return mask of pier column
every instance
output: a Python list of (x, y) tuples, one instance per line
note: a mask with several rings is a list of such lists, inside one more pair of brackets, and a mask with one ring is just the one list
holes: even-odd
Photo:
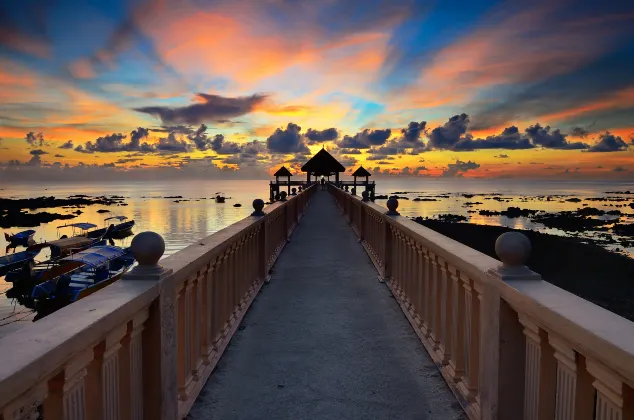
[[(518, 232), (507, 232), (499, 236), (495, 244), (495, 251), (502, 264), (496, 268), (488, 271), (491, 281), (482, 285), (481, 318), (480, 328), (481, 344), (479, 371), (480, 382), (481, 412), (483, 420), (491, 419), (524, 418), (524, 402), (527, 392), (535, 392), (533, 384), (535, 377), (534, 372), (526, 368), (535, 365), (535, 354), (532, 342), (527, 344), (524, 328), (518, 317), (518, 312), (500, 297), (500, 286), (494, 285), (496, 281), (506, 282), (519, 280), (524, 281), (539, 281), (542, 277), (529, 269), (525, 264), (530, 254), (531, 244), (526, 236)], [(526, 390), (526, 383), (530, 385), (530, 390)], [(528, 382), (524, 381), (529, 374)]]
[(161, 283), (161, 292), (158, 299), (150, 305), (147, 319), (140, 344), (140, 349), (136, 348), (142, 355), (142, 366), (140, 367), (142, 380), (143, 418), (150, 419), (170, 420), (178, 417), (177, 361), (176, 330), (177, 319), (175, 309), (176, 292), (172, 282), (165, 281), (172, 273), (172, 269), (166, 269), (157, 263), (165, 251), (165, 243), (161, 236), (153, 232), (142, 232), (134, 237), (131, 244), (131, 251), (139, 265), (122, 277), (122, 281), (153, 281)]

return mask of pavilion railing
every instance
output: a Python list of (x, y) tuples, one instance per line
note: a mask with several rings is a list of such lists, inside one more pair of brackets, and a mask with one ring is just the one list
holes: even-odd
[(171, 420), (185, 417), (220, 357), (308, 204), (316, 188), (311, 187), (296, 195), (268, 206), (264, 210), (219, 231), (158, 262), (164, 250), (164, 242), (160, 236), (151, 232), (141, 233), (133, 239), (132, 248), (139, 265), (121, 280), (0, 340), (0, 419), (5, 420), (43, 419), (48, 420), (141, 420)]
[(634, 419), (634, 323), (550, 284), (524, 266), (530, 247), (527, 238), (519, 233), (503, 234), (495, 245), (503, 263), (399, 215), (396, 200), (389, 202), (392, 212), (329, 185), (331, 193), (376, 266), (380, 279), (386, 282), (433, 360), (471, 419), (516, 419), (537, 420), (546, 419), (569, 420), (576, 419), (617, 420)]

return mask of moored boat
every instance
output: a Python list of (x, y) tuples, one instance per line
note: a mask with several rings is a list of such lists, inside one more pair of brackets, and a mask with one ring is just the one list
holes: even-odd
[(0, 276), (4, 276), (9, 272), (13, 270), (17, 269), (26, 263), (33, 260), (35, 256), (39, 254), (40, 250), (28, 250), (0, 257)]
[(111, 224), (110, 226), (88, 232), (86, 235), (89, 237), (94, 238), (102, 236), (110, 229), (106, 237), (107, 239), (116, 238), (122, 238), (128, 236), (132, 233), (132, 229), (135, 223), (134, 220), (126, 220), (129, 219), (125, 216), (112, 216), (104, 219), (104, 224), (109, 221), (116, 220), (120, 223), (115, 224)]
[(104, 245), (90, 248), (86, 250), (61, 259), (59, 261), (60, 270), (46, 281), (34, 286), (31, 296), (39, 313), (40, 317), (89, 295), (103, 288), (117, 280), (133, 265), (134, 259), (130, 251), (119, 247)]
[(33, 241), (33, 237), (36, 232), (35, 230), (25, 230), (15, 234), (4, 232), (5, 239), (12, 245), (21, 245), (26, 246)]
[(225, 201), (226, 197), (225, 197), (224, 193), (220, 192), (217, 192), (215, 198), (216, 203), (225, 203)]

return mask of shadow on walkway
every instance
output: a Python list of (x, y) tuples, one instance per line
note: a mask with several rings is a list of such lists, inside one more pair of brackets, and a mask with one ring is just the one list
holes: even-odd
[(464, 419), (463, 412), (386, 286), (377, 281), (377, 272), (329, 193), (318, 191), (309, 205), (306, 213), (274, 267), (271, 282), (263, 288), (190, 412), (189, 419), (247, 420), (254, 419), (296, 420), (341, 419), (378, 420)]

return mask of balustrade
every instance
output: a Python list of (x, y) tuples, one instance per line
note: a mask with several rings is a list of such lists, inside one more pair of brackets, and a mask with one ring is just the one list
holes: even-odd
[(138, 234), (131, 243), (132, 252), (139, 264), (121, 280), (0, 340), (3, 362), (0, 366), (0, 420), (57, 420), (172, 419), (185, 417), (224, 350), (304, 211), (316, 187), (311, 187), (263, 210), (264, 202), (255, 199), (252, 215), (158, 262), (164, 251), (164, 242), (159, 235), (149, 232)]
[(329, 190), (372, 260), (442, 374), (471, 419), (496, 419), (617, 420), (634, 419), (634, 323), (552, 285), (524, 266), (530, 251), (530, 242), (520, 233), (504, 233), (496, 243), (496, 251), (502, 263), (399, 215), (397, 199), (391, 198), (387, 203), (388, 211), (329, 185)]

